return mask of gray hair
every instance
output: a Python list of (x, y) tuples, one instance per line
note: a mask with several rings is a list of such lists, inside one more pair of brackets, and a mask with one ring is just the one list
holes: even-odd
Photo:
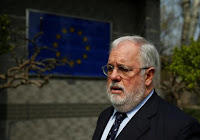
[[(140, 46), (140, 55), (139, 59), (141, 67), (154, 67), (156, 72), (155, 73), (155, 77), (157, 78), (159, 77), (160, 65), (159, 55), (157, 50), (154, 45), (142, 37), (138, 36), (123, 36), (125, 37), (121, 37), (113, 41), (111, 45), (111, 50), (117, 46), (120, 42), (127, 41), (127, 40), (135, 43)], [(145, 70), (143, 73), (144, 74)]]

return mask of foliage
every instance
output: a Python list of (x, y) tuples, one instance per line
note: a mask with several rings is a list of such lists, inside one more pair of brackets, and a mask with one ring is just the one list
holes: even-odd
[(10, 21), (7, 15), (1, 15), (0, 18), (0, 55), (4, 54), (8, 52), (12, 49), (11, 44), (10, 46), (9, 42), (11, 38), (10, 34), (11, 32), (10, 26), (11, 22), (11, 19)]
[(190, 45), (188, 46), (183, 46), (179, 48), (177, 47), (174, 48), (174, 51), (172, 56), (162, 56), (161, 58), (162, 70), (161, 74), (162, 76), (161, 85), (161, 89), (163, 89), (165, 93), (165, 98), (170, 102), (176, 105), (181, 108), (184, 108), (183, 103), (181, 99), (183, 93), (192, 93), (190, 94), (196, 93), (197, 97), (199, 95), (200, 85), (200, 42), (196, 42), (192, 40)]
[(196, 42), (192, 40), (191, 44), (188, 46), (181, 46), (181, 48), (175, 47), (172, 59), (172, 62), (170, 66), (169, 65), (169, 70), (171, 71), (173, 75), (178, 75), (182, 81), (186, 83), (187, 87), (192, 90), (193, 89), (194, 89), (198, 86), (200, 86), (200, 42)]
[(200, 122), (200, 108), (184, 108), (183, 111), (187, 114), (195, 118)]
[[(194, 13), (200, 8), (195, 4), (200, 2), (197, 0), (170, 0), (164, 1), (166, 0), (161, 0), (161, 48), (160, 52), (161, 56), (161, 89), (164, 91), (165, 99), (183, 109), (186, 100), (184, 100), (183, 93), (187, 94), (191, 94), (196, 93), (196, 95), (192, 95), (198, 97), (200, 89), (200, 47), (199, 43), (189, 39), (193, 37), (195, 40), (200, 37), (194, 37), (195, 27), (197, 19), (200, 17), (198, 12)], [(182, 43), (188, 46), (181, 46)], [(177, 45), (178, 47), (173, 48)], [(190, 45), (187, 44), (191, 43)]]

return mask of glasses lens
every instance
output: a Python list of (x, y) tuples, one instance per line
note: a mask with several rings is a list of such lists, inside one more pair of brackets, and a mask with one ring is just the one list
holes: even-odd
[(106, 65), (102, 67), (103, 71), (103, 73), (107, 76), (108, 76), (112, 73), (113, 69), (113, 66), (110, 65)]

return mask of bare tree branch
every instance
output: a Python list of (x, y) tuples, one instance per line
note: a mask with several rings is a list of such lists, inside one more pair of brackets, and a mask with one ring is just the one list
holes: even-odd
[[(14, 60), (15, 58), (16, 64), (16, 65), (8, 69), (6, 73), (4, 74), (0, 74), (0, 79), (1, 83), (0, 85), (0, 89), (9, 88), (15, 88), (21, 85), (33, 84), (40, 88), (47, 84), (52, 74), (46, 74), (44, 73), (52, 70), (58, 66), (63, 65), (70, 64), (69, 60), (64, 62), (60, 59), (52, 58), (46, 58), (39, 61), (36, 59), (39, 54), (40, 54), (42, 49), (47, 49), (50, 51), (56, 51), (56, 50), (48, 48), (49, 47), (43, 47), (37, 46), (36, 41), (39, 36), (43, 34), (44, 33), (40, 32), (31, 40), (29, 39), (25, 39), (32, 43), (32, 44), (34, 47), (34, 49), (32, 54), (29, 58), (25, 59), (18, 58), (16, 55), (13, 55)], [(37, 77), (29, 75), (31, 71), (34, 71), (37, 76)]]

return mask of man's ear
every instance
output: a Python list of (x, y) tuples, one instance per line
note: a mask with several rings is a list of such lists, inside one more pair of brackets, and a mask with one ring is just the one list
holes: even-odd
[(147, 71), (146, 69), (145, 78), (145, 84), (147, 87), (151, 85), (154, 77), (155, 71), (155, 69), (156, 68), (153, 67), (149, 68)]

